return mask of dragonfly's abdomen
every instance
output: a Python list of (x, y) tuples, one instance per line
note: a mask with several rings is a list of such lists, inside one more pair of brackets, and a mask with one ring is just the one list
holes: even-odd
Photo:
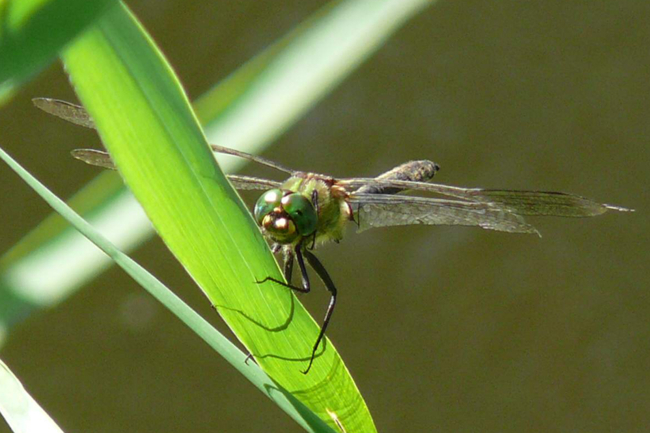
[[(396, 167), (391, 170), (376, 177), (377, 181), (392, 181), (396, 180), (403, 181), (426, 182), (433, 178), (435, 174), (440, 168), (436, 163), (428, 160), (420, 160), (418, 161), (411, 161)], [(355, 193), (374, 194), (395, 194), (403, 190), (403, 188), (374, 185), (370, 184), (359, 188)]]

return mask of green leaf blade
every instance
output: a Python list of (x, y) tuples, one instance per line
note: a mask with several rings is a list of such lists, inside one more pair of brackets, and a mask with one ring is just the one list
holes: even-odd
[(319, 327), (287, 289), (274, 284), (256, 284), (257, 280), (267, 277), (281, 278), (278, 267), (248, 212), (217, 167), (180, 85), (149, 40), (125, 10), (116, 9), (66, 51), (64, 58), (79, 96), (94, 118), (103, 141), (112, 154), (121, 174), (144, 208), (164, 241), (202, 289), (240, 339), (255, 356), (262, 367), (279, 385), (299, 396), (300, 400), (335, 427), (331, 412), (348, 431), (375, 431), (372, 420), (356, 387), (330, 342), (307, 376), (300, 372), (305, 366)]
[[(196, 101), (195, 110), (203, 125), (213, 133), (208, 140), (253, 153), (258, 153), (271, 142), (273, 135), (280, 133), (303, 115), (369, 55), (407, 19), (433, 1), (429, 0), (337, 0), (329, 3), (289, 33), (252, 59)], [(91, 258), (92, 250), (71, 251), (66, 245), (79, 245), (79, 240), (72, 242), (74, 235), (58, 228), (65, 224), (55, 216), (36, 229), (0, 259), (0, 291), (15, 299), (17, 308), (0, 315), (0, 326), (8, 327), (21, 320), (32, 310), (53, 307), (79, 288), (82, 284), (109, 267), (110, 261), (98, 254)], [(107, 189), (100, 184), (120, 181), (114, 172), (105, 172), (98, 176), (98, 181), (80, 191), (70, 203), (94, 224), (104, 228), (104, 234), (127, 252), (133, 249), (153, 235), (151, 227), (130, 193), (124, 189), (121, 194), (106, 193)], [(284, 99), (285, 76), (296, 74), (300, 70), (305, 75), (320, 78), (303, 81), (299, 92), (302, 96), (301, 109), (296, 110), (292, 100)], [(45, 273), (63, 255), (76, 257), (65, 271), (53, 276)], [(259, 134), (261, 127), (256, 116), (262, 108), (272, 106), (275, 112), (272, 121), (265, 122), (265, 133)], [(220, 161), (229, 173), (244, 165), (241, 159), (228, 158)], [(126, 221), (123, 226), (101, 223), (121, 212), (117, 219)], [(313, 62), (314, 47), (321, 47), (320, 58), (327, 61)], [(255, 96), (258, 92), (273, 96), (272, 100)], [(50, 296), (42, 296), (44, 286), (48, 287)], [(303, 40), (309, 40), (313, 47), (305, 47)], [(256, 124), (259, 132), (251, 131), (251, 124)], [(332, 38), (331, 33), (336, 33), (341, 39)], [(34, 281), (33, 274), (44, 277)], [(85, 202), (101, 200), (101, 204)]]
[(115, 4), (115, 0), (5, 0), (0, 2), (0, 66), (0, 105), (12, 95), (20, 84), (24, 83), (55, 59), (62, 48), (88, 25), (108, 9), (110, 5)]

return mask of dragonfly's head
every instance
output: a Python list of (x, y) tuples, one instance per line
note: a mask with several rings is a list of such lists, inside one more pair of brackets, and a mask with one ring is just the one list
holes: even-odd
[(302, 237), (309, 236), (315, 232), (318, 220), (318, 216), (314, 206), (309, 199), (302, 194), (287, 190), (273, 189), (264, 193), (258, 200), (255, 206), (254, 215), (257, 222), (267, 235), (279, 244), (290, 244)]

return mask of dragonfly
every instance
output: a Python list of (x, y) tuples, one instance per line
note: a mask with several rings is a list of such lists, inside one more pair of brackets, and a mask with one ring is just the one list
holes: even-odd
[[(349, 221), (355, 223), (359, 231), (381, 227), (411, 225), (451, 225), (479, 227), (483, 229), (512, 233), (539, 234), (535, 227), (525, 221), (524, 216), (591, 217), (610, 211), (628, 212), (632, 209), (600, 203), (577, 195), (562, 192), (465, 188), (429, 182), (441, 167), (431, 161), (425, 160), (406, 162), (376, 177), (337, 178), (323, 174), (294, 170), (265, 158), (218, 145), (210, 145), (213, 152), (236, 156), (275, 169), (289, 176), (284, 182), (241, 175), (226, 175), (234, 187), (240, 190), (264, 190), (254, 207), (253, 215), (263, 234), (270, 242), (274, 253), (282, 253), (284, 260), (283, 272), (285, 281), (269, 277), (257, 283), (273, 282), (300, 293), (310, 293), (311, 285), (307, 264), (313, 269), (331, 295), (320, 330), (312, 349), (307, 368), (301, 372), (308, 373), (312, 366), (333, 314), (337, 299), (337, 289), (327, 270), (313, 252), (316, 247), (327, 242), (339, 242), (343, 237), (344, 228)], [(95, 123), (83, 107), (68, 102), (47, 98), (35, 98), (33, 103), (45, 112), (84, 127), (95, 128)], [(108, 152), (92, 149), (78, 149), (71, 152), (74, 157), (92, 165), (110, 169), (116, 169)], [(301, 285), (292, 285), (294, 262), (299, 266)], [(402, 195), (407, 190), (421, 195)], [(422, 193), (431, 193), (437, 197), (422, 196)]]

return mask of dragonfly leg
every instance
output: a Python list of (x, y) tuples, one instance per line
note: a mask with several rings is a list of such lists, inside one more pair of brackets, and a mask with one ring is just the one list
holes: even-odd
[(298, 244), (293, 251), (289, 252), (285, 258), (285, 277), (289, 283), (293, 266), (294, 256), (300, 268), (302, 283), (302, 287), (298, 287), (270, 277), (268, 277), (257, 283), (262, 283), (267, 281), (271, 281), (301, 293), (308, 293), (310, 290), (310, 282), (304, 260), (305, 257), (308, 263), (316, 272), (325, 285), (327, 289), (331, 294), (331, 298), (318, 336), (312, 350), (308, 367), (302, 373), (307, 374), (312, 366), (319, 346), (324, 337), (335, 308), (337, 296), (337, 290), (331, 278), (325, 268), (315, 255), (302, 246), (302, 244)]
[[(261, 284), (265, 282), (270, 281), (295, 291), (302, 293), (310, 293), (310, 282), (304, 262), (302, 254), (302, 245), (301, 243), (296, 246), (294, 251), (287, 252), (285, 256), (284, 276), (287, 281), (286, 283), (272, 277), (267, 277), (260, 281), (256, 281), (257, 284)], [(301, 271), (302, 283), (302, 287), (292, 285), (290, 280), (293, 268), (294, 255), (298, 263)]]
[[(318, 191), (318, 190), (314, 189), (312, 192), (311, 201), (314, 207), (317, 216), (319, 213)], [(316, 235), (316, 231), (315, 231), (312, 236), (311, 246), (310, 249), (314, 249), (315, 245)]]
[(292, 277), (294, 260), (294, 256), (293, 252), (285, 250), (284, 261), (284, 266), (283, 270), (285, 279), (290, 286), (292, 282)]
[(304, 254), (309, 264), (316, 272), (325, 285), (327, 289), (331, 294), (331, 298), (324, 319), (323, 323), (315, 344), (313, 348), (309, 364), (307, 368), (303, 373), (307, 375), (313, 363), (317, 349), (325, 335), (326, 330), (331, 319), (336, 304), (337, 294), (337, 290), (331, 278), (325, 268), (315, 255), (305, 249)]
[[(298, 290), (303, 293), (308, 293), (310, 290), (310, 283), (309, 278), (306, 267), (304, 262), (302, 250), (302, 244), (297, 244), (295, 251), (295, 256), (297, 260), (300, 269), (302, 282), (302, 290)], [(305, 249), (305, 255), (307, 252)]]
[(244, 362), (245, 362), (245, 365), (248, 365), (248, 363), (251, 359), (256, 365), (257, 363), (257, 362), (254, 357), (252, 353), (248, 353), (248, 354)]

